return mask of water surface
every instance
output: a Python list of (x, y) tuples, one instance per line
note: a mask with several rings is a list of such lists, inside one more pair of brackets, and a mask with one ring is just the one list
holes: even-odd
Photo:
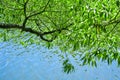
[(99, 62), (97, 68), (89, 66), (81, 66), (75, 65), (75, 72), (70, 73), (72, 74), (67, 74), (63, 72), (62, 67), (62, 63), (59, 58), (58, 55), (54, 55), (52, 50), (48, 50), (48, 49), (42, 46), (40, 46), (33, 44), (27, 47), (26, 48), (21, 45), (15, 44), (16, 43), (7, 42), (3, 42), (1, 43), (0, 44), (0, 80), (120, 80), (120, 68), (118, 67), (117, 66), (116, 62), (112, 63), (113, 64), (109, 66), (104, 62)]

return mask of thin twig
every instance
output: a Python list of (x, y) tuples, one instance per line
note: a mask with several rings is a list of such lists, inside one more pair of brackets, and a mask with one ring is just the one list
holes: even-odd
[(23, 22), (23, 29), (24, 29), (28, 19), (27, 14), (26, 8), (27, 10), (27, 4), (29, 0), (27, 0), (24, 4), (24, 14), (25, 18)]
[(25, 24), (26, 24), (28, 19), (34, 16), (36, 16), (41, 14), (46, 11), (44, 10), (46, 9), (48, 4), (49, 4), (50, 0), (49, 0), (42, 11), (32, 14), (28, 16), (26, 14), (26, 6), (29, 0), (27, 0), (25, 4), (24, 5), (24, 10), (25, 18), (23, 22), (23, 28), (25, 28)]

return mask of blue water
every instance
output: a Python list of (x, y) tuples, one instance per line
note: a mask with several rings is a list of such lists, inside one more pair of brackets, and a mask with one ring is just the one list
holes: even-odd
[(61, 58), (57, 56), (60, 54), (53, 54), (54, 50), (49, 50), (46, 48), (42, 46), (40, 46), (33, 44), (29, 46), (25, 47), (22, 47), (24, 46), (9, 42), (4, 42), (0, 43), (0, 80), (120, 80), (120, 67), (117, 67), (117, 63), (115, 62), (111, 63), (113, 64), (108, 66), (107, 63), (103, 62), (98, 62), (98, 64), (97, 68), (89, 66), (80, 66), (76, 64), (75, 67), (75, 72), (70, 73), (72, 74), (67, 74), (63, 72), (62, 63)]

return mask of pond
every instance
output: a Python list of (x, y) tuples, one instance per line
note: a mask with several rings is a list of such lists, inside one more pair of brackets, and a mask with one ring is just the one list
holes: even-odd
[(54, 54), (53, 53), (54, 50), (49, 50), (46, 48), (45, 47), (33, 44), (26, 47), (24, 47), (21, 45), (16, 44), (11, 42), (4, 42), (0, 43), (0, 80), (120, 80), (120, 67), (117, 67), (117, 63), (115, 62), (112, 63), (112, 65), (107, 65), (107, 63), (105, 62), (98, 62), (98, 64), (97, 68), (95, 67), (87, 66), (83, 66), (75, 65), (75, 71), (69, 74), (67, 74), (63, 72), (62, 63), (59, 58), (57, 54), (56, 55)]

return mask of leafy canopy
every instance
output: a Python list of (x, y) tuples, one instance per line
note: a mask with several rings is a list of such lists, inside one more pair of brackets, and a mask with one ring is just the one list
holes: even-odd
[[(114, 60), (118, 62), (118, 66), (120, 63), (120, 50), (119, 52), (120, 44), (120, 1), (118, 0), (0, 0), (0, 35), (1, 41), (6, 41), (14, 38), (14, 41), (18, 41), (22, 44), (24, 45), (28, 44), (37, 43), (37, 44), (44, 43), (49, 47), (51, 47), (55, 46), (59, 47), (61, 51), (66, 52), (74, 58), (80, 63), (82, 62), (82, 66), (88, 64), (93, 66), (97, 66), (96, 61), (98, 60), (107, 61), (110, 65)], [(64, 70), (64, 71), (68, 73), (75, 68), (73, 65), (69, 63), (68, 59), (67, 59), (63, 62)], [(76, 56), (80, 56), (81, 57), (76, 59)]]

